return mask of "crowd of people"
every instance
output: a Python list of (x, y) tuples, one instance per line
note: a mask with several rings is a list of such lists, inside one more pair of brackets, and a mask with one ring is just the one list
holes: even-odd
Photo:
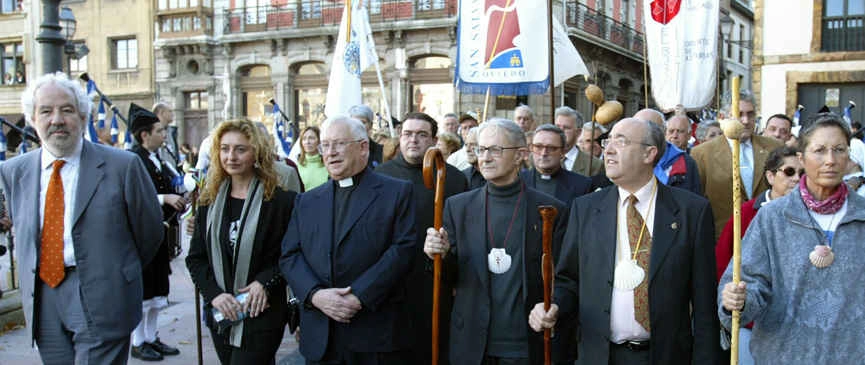
[[(732, 142), (714, 120), (696, 121), (694, 114), (643, 109), (608, 126), (585, 120), (580, 112), (562, 105), (545, 122), (524, 104), (513, 111), (513, 120), (451, 113), (438, 120), (424, 113), (409, 113), (395, 124), (395, 138), (371, 132), (375, 113), (363, 104), (298, 133), (296, 156), (281, 156), (269, 130), (260, 122), (229, 120), (216, 126), (196, 153), (174, 138), (171, 107), (159, 102), (150, 110), (131, 105), (128, 126), (136, 141), (129, 153), (82, 138), (92, 105), (80, 85), (61, 74), (48, 74), (32, 82), (21, 98), (25, 116), (40, 138), (42, 147), (0, 164), (0, 178), (16, 239), (22, 294), (28, 329), (44, 363), (126, 363), (128, 356), (156, 362), (180, 352), (158, 338), (158, 314), (167, 305), (169, 262), (179, 254), (179, 221), (185, 217), (191, 240), (185, 263), (203, 299), (203, 316), (221, 364), (272, 364), (287, 324), (296, 325), (301, 353), (308, 364), (417, 364), (430, 362), (433, 326), (438, 328), (438, 363), (489, 365), (544, 363), (544, 329), (552, 329), (552, 358), (555, 364), (714, 364), (727, 362), (733, 311), (740, 311), (739, 363), (856, 363), (863, 358), (865, 294), (853, 284), (865, 278), (858, 250), (865, 231), (865, 147), (853, 124), (832, 113), (819, 113), (796, 127), (785, 114), (772, 115), (758, 134), (757, 105), (750, 93), (743, 91), (737, 106), (726, 100), (717, 119), (740, 118), (741, 224), (741, 283), (732, 283), (733, 229)], [(539, 205), (556, 209), (551, 238), (555, 272), (552, 306), (546, 311), (541, 271), (543, 228)], [(446, 157), (442, 227), (434, 229), (436, 193), (424, 184), (424, 155), (435, 147)], [(433, 308), (433, 259), (442, 257), (439, 309)], [(195, 167), (204, 174), (195, 189), (184, 183), (184, 172)], [(187, 213), (196, 195), (198, 209)]]

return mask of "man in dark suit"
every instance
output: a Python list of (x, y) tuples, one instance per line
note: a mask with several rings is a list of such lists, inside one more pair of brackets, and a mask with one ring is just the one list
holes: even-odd
[[(725, 138), (716, 138), (692, 148), (691, 155), (697, 163), (703, 193), (710, 202), (715, 222), (715, 240), (717, 241), (727, 221), (732, 215), (732, 203), (733, 199), (732, 178), (732, 140)], [(770, 152), (784, 144), (773, 138), (753, 135), (756, 122), (756, 104), (753, 94), (744, 89), (740, 93), (739, 106), (739, 119), (745, 127), (740, 138), (740, 177), (742, 184), (741, 194), (743, 202), (770, 188), (765, 175), (764, 166)], [(718, 116), (722, 119), (731, 115), (731, 101), (727, 98)]]
[(445, 203), (442, 229), (438, 231), (432, 228), (427, 229), (424, 250), (431, 259), (436, 254), (445, 255), (443, 279), (455, 286), (455, 296), (450, 328), (450, 363), (455, 364), (542, 364), (544, 360), (542, 335), (529, 330), (527, 319), (532, 304), (543, 300), (543, 282), (541, 276), (542, 236), (542, 222), (537, 208), (542, 205), (551, 205), (558, 209), (559, 215), (554, 223), (553, 254), (557, 256), (562, 240), (566, 211), (564, 204), (550, 196), (527, 186), (519, 179), (518, 172), (527, 152), (524, 134), (520, 126), (510, 120), (490, 119), (479, 127), (477, 152), (480, 169), (487, 181), (485, 187), (451, 197)]
[[(403, 121), (399, 144), (400, 151), (395, 158), (378, 166), (375, 171), (384, 175), (411, 182), (417, 220), (415, 226), (416, 232), (423, 232), (434, 223), (434, 189), (429, 189), (424, 185), (423, 168), (425, 152), (436, 144), (437, 122), (426, 113), (409, 113)], [(411, 333), (415, 339), (412, 346), (413, 363), (427, 363), (431, 357), (431, 321), (433, 293), (433, 280), (431, 268), (422, 249), (425, 236), (419, 234), (409, 275), (405, 281), (407, 293), (407, 308), (411, 317)], [(452, 287), (445, 285), (440, 290), (439, 338), (441, 358), (440, 364), (447, 364), (448, 327), (453, 300)], [(446, 163), (445, 198), (466, 191), (468, 187), (465, 177), (457, 168)]]
[[(151, 112), (131, 102), (129, 112), (130, 128), (137, 144), (133, 146), (131, 151), (139, 157), (144, 165), (157, 192), (156, 200), (163, 206), (163, 218), (169, 234), (177, 232), (178, 221), (177, 214), (185, 210), (187, 200), (177, 192), (182, 181), (167, 161), (162, 160), (159, 152), (163, 147), (166, 136), (165, 126)], [(167, 307), (167, 296), (169, 292), (170, 257), (169, 237), (166, 235), (155, 258), (143, 268), (142, 274), (144, 279), (143, 314), (142, 320), (132, 333), (132, 357), (148, 361), (161, 361), (164, 355), (179, 355), (179, 350), (164, 343), (157, 337), (158, 315), (160, 310)]]
[(38, 347), (42, 362), (46, 364), (92, 363), (103, 364), (125, 364), (128, 358), (129, 334), (141, 319), (142, 291), (141, 267), (153, 259), (163, 235), (160, 210), (155, 197), (156, 193), (143, 166), (133, 154), (85, 141), (82, 133), (92, 105), (79, 83), (58, 73), (45, 75), (32, 82), (22, 96), (23, 111), (41, 139), (43, 147), (9, 160), (0, 166), (0, 177), (7, 200), (8, 213), (15, 225), (16, 250), (24, 312), (28, 329)]
[(365, 127), (355, 119), (337, 117), (324, 122), (319, 147), (331, 181), (298, 196), (282, 245), (281, 271), (301, 303), (300, 351), (310, 364), (403, 364), (411, 362), (405, 352), (410, 344), (405, 307), (405, 282), (416, 249), (415, 212), (411, 183), (375, 173), (367, 168), (368, 140)]
[(578, 364), (714, 364), (718, 361), (719, 333), (716, 313), (712, 214), (707, 201), (690, 193), (658, 183), (651, 172), (666, 147), (663, 129), (654, 123), (636, 119), (625, 119), (615, 125), (605, 143), (606, 174), (616, 185), (576, 199), (572, 205), (563, 247), (556, 271), (554, 305), (545, 313), (542, 303), (536, 304), (529, 318), (530, 325), (537, 331), (551, 327), (559, 320), (578, 324)]
[(590, 178), (564, 169), (562, 165), (566, 137), (562, 130), (551, 124), (543, 124), (535, 129), (530, 148), (533, 160), (533, 168), (524, 170), (520, 173), (520, 177), (525, 184), (530, 187), (555, 197), (566, 205), (570, 204), (574, 198), (590, 192), (592, 182)]
[(477, 139), (478, 127), (472, 127), (465, 135), (466, 159), (470, 166), (462, 170), (462, 172), (465, 176), (468, 182), (468, 189), (470, 190), (481, 187), (486, 183), (486, 181), (478, 169), (478, 158), (474, 150), (477, 145)]
[(362, 122), (366, 128), (368, 136), (369, 154), (367, 162), (369, 167), (374, 168), (383, 162), (383, 146), (380, 144), (373, 141), (371, 137), (373, 129), (374, 114), (371, 108), (362, 104), (353, 106), (348, 110), (349, 117), (356, 119)]

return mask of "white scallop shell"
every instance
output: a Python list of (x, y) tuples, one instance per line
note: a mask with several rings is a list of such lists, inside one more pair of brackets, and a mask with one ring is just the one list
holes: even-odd
[(809, 258), (812, 264), (816, 267), (821, 269), (830, 266), (834, 261), (834, 254), (830, 249), (827, 255), (821, 256), (816, 249), (809, 254)]
[(645, 271), (637, 264), (636, 260), (621, 260), (616, 266), (614, 276), (614, 288), (622, 290), (633, 290), (642, 283), (645, 277)]
[(510, 255), (506, 253), (505, 248), (492, 248), (488, 256), (488, 268), (492, 273), (497, 274), (502, 274), (508, 271), (512, 263), (512, 259)]

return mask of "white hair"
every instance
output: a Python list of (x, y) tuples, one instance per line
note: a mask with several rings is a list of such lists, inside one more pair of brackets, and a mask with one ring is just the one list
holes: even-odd
[(352, 138), (359, 140), (364, 139), (368, 139), (368, 134), (366, 128), (362, 122), (354, 118), (343, 115), (337, 115), (329, 118), (322, 123), (321, 130), (323, 134), (331, 125), (340, 124), (348, 125)]
[(507, 141), (514, 147), (526, 147), (526, 141), (525, 132), (514, 122), (508, 119), (502, 118), (492, 118), (478, 126), (478, 136), (486, 129), (493, 128), (503, 131)]
[(595, 129), (593, 130), (598, 131), (602, 134), (608, 132), (607, 128), (600, 124), (596, 122), (585, 122), (582, 126), (582, 130), (585, 131), (591, 131), (593, 128), (593, 124)]
[(32, 116), (35, 109), (36, 101), (36, 94), (41, 87), (49, 84), (53, 84), (68, 91), (72, 96), (76, 110), (85, 122), (89, 120), (92, 107), (92, 102), (78, 81), (70, 80), (65, 73), (59, 72), (42, 75), (33, 82), (29, 84), (26, 90), (21, 96), (21, 101), (22, 111), (27, 121), (32, 121)]

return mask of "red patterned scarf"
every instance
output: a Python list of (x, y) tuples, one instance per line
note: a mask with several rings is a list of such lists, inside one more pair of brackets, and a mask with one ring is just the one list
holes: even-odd
[(799, 183), (799, 191), (806, 206), (812, 211), (819, 214), (832, 214), (840, 210), (846, 200), (848, 193), (848, 189), (845, 183), (841, 183), (833, 194), (827, 198), (821, 201), (816, 200), (812, 194), (808, 190), (806, 184), (807, 176), (802, 176)]

